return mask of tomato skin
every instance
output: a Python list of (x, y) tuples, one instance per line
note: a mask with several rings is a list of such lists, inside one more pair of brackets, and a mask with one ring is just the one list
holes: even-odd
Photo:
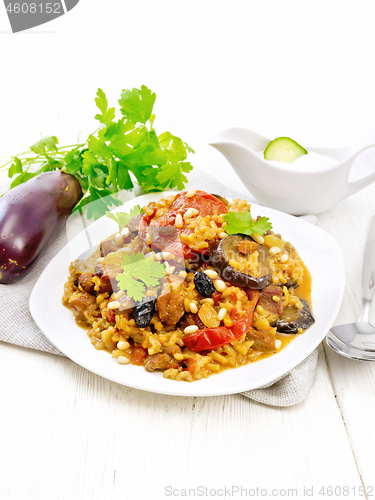
[(140, 366), (142, 365), (145, 358), (146, 358), (148, 354), (147, 349), (145, 349), (141, 347), (134, 347), (131, 352), (130, 359), (131, 364)]
[(211, 350), (216, 349), (238, 339), (249, 330), (253, 320), (255, 307), (260, 295), (260, 290), (252, 290), (249, 298), (247, 314), (243, 319), (237, 321), (230, 327), (206, 328), (195, 332), (184, 337), (183, 340), (187, 348), (194, 352), (199, 352), (205, 350)]

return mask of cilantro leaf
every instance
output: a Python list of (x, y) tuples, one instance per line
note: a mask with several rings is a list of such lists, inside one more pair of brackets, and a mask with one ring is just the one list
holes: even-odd
[(239, 233), (240, 234), (252, 235), (254, 233), (261, 235), (272, 229), (272, 225), (267, 217), (263, 217), (254, 222), (251, 216), (251, 211), (235, 213), (230, 211), (223, 217), (227, 224), (225, 227), (225, 231), (230, 235)]
[(107, 217), (115, 221), (119, 226), (119, 231), (120, 231), (129, 223), (132, 218), (144, 213), (144, 212), (143, 208), (142, 210), (139, 205), (135, 205), (137, 206), (132, 207), (129, 213), (123, 212), (112, 213), (108, 212), (106, 213)]
[(123, 90), (119, 101), (121, 113), (129, 120), (133, 121), (135, 123), (141, 123), (145, 124), (150, 117), (152, 113), (153, 106), (156, 98), (156, 94), (151, 92), (152, 91), (143, 85), (140, 90), (135, 88), (131, 90)]
[(157, 261), (152, 257), (145, 258), (145, 255), (141, 252), (135, 254), (125, 255), (121, 264), (124, 272), (117, 275), (116, 278), (122, 291), (126, 292), (128, 296), (133, 298), (137, 301), (141, 301), (148, 286), (158, 286), (160, 279), (164, 277), (165, 273), (163, 264)]
[(58, 140), (56, 136), (48, 136), (44, 137), (39, 141), (34, 144), (30, 147), (31, 151), (39, 155), (44, 155), (48, 151), (52, 152), (57, 150), (57, 148)]

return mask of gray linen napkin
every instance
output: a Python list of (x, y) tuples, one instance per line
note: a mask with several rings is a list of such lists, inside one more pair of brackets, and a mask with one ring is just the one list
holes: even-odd
[[(67, 231), (63, 231), (45, 252), (33, 270), (23, 279), (17, 283), (10, 285), (0, 285), (0, 308), (1, 312), (0, 333), (0, 341), (64, 356), (44, 336), (34, 322), (29, 311), (29, 298), (34, 285), (43, 270), (49, 262), (68, 241), (67, 232), (69, 236), (69, 240), (83, 228), (78, 220), (68, 220)], [(285, 407), (293, 405), (303, 401), (311, 388), (314, 379), (318, 355), (317, 349), (289, 373), (263, 387), (241, 393), (246, 397), (267, 405)], [(244, 198), (244, 195), (226, 187), (220, 183), (214, 178), (202, 171), (195, 168), (192, 173), (188, 176), (189, 180), (187, 187), (198, 187), (209, 192), (223, 195), (232, 198)], [(131, 193), (123, 193), (121, 197), (123, 202), (142, 194), (139, 189)], [(316, 217), (308, 216), (304, 219), (316, 224)], [(245, 197), (251, 202), (256, 202), (250, 194)]]

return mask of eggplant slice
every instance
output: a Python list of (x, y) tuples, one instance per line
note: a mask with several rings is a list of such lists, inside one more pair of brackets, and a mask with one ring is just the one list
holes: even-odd
[(278, 320), (274, 325), (277, 329), (277, 332), (287, 334), (297, 334), (300, 327), (305, 330), (311, 326), (315, 321), (313, 317), (308, 303), (304, 299), (300, 299), (303, 305), (303, 309), (297, 309), (289, 306), (285, 307), (283, 313)]
[(233, 259), (240, 263), (244, 261), (244, 255), (238, 249), (238, 245), (242, 242), (247, 240), (253, 242), (250, 236), (239, 234), (235, 234), (225, 238), (215, 247), (211, 251), (210, 258), (212, 266), (217, 270), (222, 278), (227, 282), (235, 286), (245, 287), (253, 289), (264, 289), (271, 281), (272, 271), (269, 264), (269, 255), (268, 251), (263, 245), (259, 245), (257, 249), (259, 253), (258, 262), (259, 260), (259, 276), (255, 277), (250, 274), (236, 270), (228, 263)]

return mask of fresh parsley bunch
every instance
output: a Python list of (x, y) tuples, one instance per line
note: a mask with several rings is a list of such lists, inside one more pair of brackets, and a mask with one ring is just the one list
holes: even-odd
[(157, 135), (154, 128), (155, 115), (153, 111), (156, 95), (145, 86), (140, 89), (123, 90), (118, 101), (121, 115), (119, 119), (115, 119), (115, 107), (109, 107), (105, 93), (99, 88), (95, 102), (99, 111), (94, 118), (100, 123), (99, 128), (82, 143), (58, 148), (58, 140), (56, 136), (45, 137), (31, 147), (29, 151), (19, 154), (0, 168), (8, 168), (8, 174), (12, 180), (12, 188), (43, 172), (54, 170), (61, 170), (76, 177), (81, 185), (84, 195), (74, 210), (85, 207), (89, 203), (87, 217), (97, 219), (106, 213), (111, 206), (118, 206), (122, 204), (115, 194), (120, 190), (132, 190), (136, 181), (144, 192), (162, 191), (168, 188), (175, 188), (182, 190), (187, 180), (185, 175), (193, 168), (186, 156), (194, 152), (184, 141), (168, 132)]

